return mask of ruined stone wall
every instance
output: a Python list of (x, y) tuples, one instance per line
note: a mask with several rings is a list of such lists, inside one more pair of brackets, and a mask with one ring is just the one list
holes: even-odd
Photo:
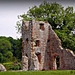
[[(48, 61), (44, 63), (46, 63), (45, 67), (46, 70), (52, 69), (50, 70), (56, 70), (57, 69), (56, 58), (58, 55), (59, 59), (59, 66), (61, 70), (64, 70), (75, 69), (75, 65), (74, 67), (75, 61), (75, 57), (74, 53), (70, 50), (66, 49), (63, 49), (61, 46), (61, 41), (51, 27), (50, 26), (49, 31), (48, 40), (47, 45), (48, 43), (47, 48), (45, 52), (45, 60)], [(49, 67), (46, 68), (47, 65)], [(48, 65), (47, 64), (48, 62)]]
[[(63, 54), (64, 64), (63, 69), (67, 70), (65, 69), (70, 70), (75, 70), (75, 64), (74, 66), (75, 62), (75, 55), (72, 51), (68, 49), (64, 49), (63, 52)], [(62, 62), (62, 64), (63, 64), (63, 63)]]
[[(64, 70), (71, 69), (75, 69), (75, 65), (74, 67), (75, 61), (75, 56), (72, 51), (71, 51), (67, 49), (63, 49), (61, 46), (61, 41), (53, 30), (50, 24), (46, 22), (42, 21), (37, 21), (34, 20), (30, 21), (24, 21), (22, 27), (22, 37), (23, 41), (22, 43), (23, 47), (22, 60), (22, 69), (26, 71), (29, 70), (57, 70), (58, 65), (60, 69)], [(58, 56), (59, 60), (59, 65), (56, 63), (57, 59)]]
[[(42, 70), (44, 65), (45, 59), (44, 61), (45, 56), (45, 52), (47, 44), (48, 34), (48, 30), (49, 24), (42, 21), (33, 21), (33, 32), (34, 46), (34, 50), (37, 57), (41, 56), (40, 57), (40, 58), (37, 59), (41, 61), (37, 62), (39, 65), (39, 70)], [(37, 39), (39, 42), (39, 46), (36, 45)]]
[(26, 69), (27, 71), (29, 66), (30, 68), (31, 60), (31, 40), (32, 28), (31, 21), (24, 21), (22, 25), (22, 44), (23, 48), (22, 55), (22, 69), (26, 71)]

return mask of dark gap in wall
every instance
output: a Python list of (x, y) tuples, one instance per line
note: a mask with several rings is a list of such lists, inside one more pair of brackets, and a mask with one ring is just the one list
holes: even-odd
[(26, 56), (28, 57), (27, 53)]
[(44, 25), (44, 23), (40, 23), (39, 26), (40, 24), (40, 29), (43, 30), (45, 30)]
[(26, 43), (28, 46), (29, 42), (28, 37), (26, 40)]
[(36, 53), (36, 54), (38, 58), (39, 63), (41, 63), (41, 53)]
[(35, 43), (36, 45), (34, 46), (40, 46), (41, 41), (40, 40), (36, 40)]

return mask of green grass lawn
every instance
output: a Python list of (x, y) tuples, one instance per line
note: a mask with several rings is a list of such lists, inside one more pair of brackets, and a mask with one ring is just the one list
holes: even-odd
[(8, 71), (6, 72), (0, 72), (0, 75), (75, 75), (75, 70), (66, 70), (62, 71), (56, 70), (58, 71), (23, 71), (19, 72), (21, 71), (13, 72)]

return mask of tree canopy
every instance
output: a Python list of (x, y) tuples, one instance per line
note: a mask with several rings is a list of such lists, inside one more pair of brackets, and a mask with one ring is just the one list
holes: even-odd
[(4, 39), (0, 39), (0, 51), (3, 55), (4, 54), (8, 51), (6, 50), (9, 50), (11, 49), (11, 44), (8, 40)]
[[(45, 2), (39, 5), (39, 7), (35, 6), (34, 6), (28, 10), (27, 14), (20, 15), (18, 16), (19, 20), (21, 18), (22, 21), (27, 20), (33, 19), (38, 20), (48, 21), (51, 25), (53, 29), (59, 29), (57, 28), (63, 29), (64, 27), (68, 27), (69, 32), (70, 31), (73, 30), (73, 29), (75, 26), (74, 27), (75, 23), (75, 14), (73, 10), (73, 7), (67, 7), (65, 10), (64, 7), (61, 7), (63, 6), (57, 3), (53, 3)], [(20, 22), (17, 22), (17, 28), (20, 29), (21, 27), (20, 26)]]
[(49, 22), (54, 30), (58, 36), (62, 41), (62, 45), (64, 48), (68, 48), (73, 50), (74, 52), (75, 50), (75, 34), (72, 33), (72, 32), (75, 28), (75, 14), (73, 10), (73, 7), (69, 7), (68, 5), (68, 7), (64, 9), (64, 7), (61, 7), (63, 6), (59, 4), (55, 2), (56, 3), (51, 3), (44, 1), (43, 3), (38, 6), (34, 6), (28, 10), (27, 14), (23, 14), (18, 16), (18, 18), (21, 20), (17, 22), (17, 26), (16, 26), (19, 33), (19, 30), (21, 30), (21, 25), (23, 25), (19, 22), (22, 21), (27, 21), (32, 19), (41, 21), (41, 20)]

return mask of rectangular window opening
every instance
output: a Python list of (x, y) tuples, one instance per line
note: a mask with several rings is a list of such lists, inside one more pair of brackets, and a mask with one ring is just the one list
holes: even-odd
[(40, 29), (43, 30), (45, 30), (44, 25), (44, 23), (40, 23), (39, 26), (40, 24)]
[(35, 43), (36, 45), (34, 46), (40, 46), (40, 42), (41, 44), (40, 40), (36, 40)]

